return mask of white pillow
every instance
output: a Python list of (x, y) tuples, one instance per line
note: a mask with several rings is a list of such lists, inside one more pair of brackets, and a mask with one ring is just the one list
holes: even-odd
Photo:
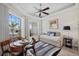
[(50, 36), (54, 36), (54, 33), (53, 33), (51, 34), (50, 35)]

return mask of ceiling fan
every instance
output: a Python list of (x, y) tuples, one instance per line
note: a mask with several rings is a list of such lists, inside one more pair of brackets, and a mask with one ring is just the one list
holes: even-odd
[(40, 4), (40, 9), (39, 9), (35, 7), (34, 8), (39, 11), (35, 12), (35, 13), (39, 13), (38, 17), (39, 16), (41, 19), (42, 17), (42, 13), (48, 15), (50, 14), (46, 12), (45, 11), (51, 8), (47, 7), (43, 9), (41, 8), (42, 4)]

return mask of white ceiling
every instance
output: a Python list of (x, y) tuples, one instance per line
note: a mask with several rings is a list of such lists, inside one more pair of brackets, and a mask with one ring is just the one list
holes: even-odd
[[(33, 16), (38, 17), (38, 13), (34, 13), (38, 11), (39, 10), (35, 9), (35, 7), (39, 9), (40, 7), (40, 3), (12, 3), (11, 5), (15, 7), (15, 8), (19, 10), (26, 15), (28, 14), (29, 15)], [(64, 9), (72, 6), (76, 4), (73, 3), (42, 3), (42, 4), (41, 8), (44, 9), (44, 8), (49, 7), (51, 9), (45, 11), (50, 14), (50, 15), (54, 13), (55, 12), (56, 12), (60, 11)], [(48, 15), (42, 14), (42, 16), (46, 16)]]

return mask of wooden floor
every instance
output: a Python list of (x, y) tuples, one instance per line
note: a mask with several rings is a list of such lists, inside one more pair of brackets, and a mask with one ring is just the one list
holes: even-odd
[(63, 47), (59, 53), (58, 56), (79, 56), (78, 50), (71, 49), (66, 47)]

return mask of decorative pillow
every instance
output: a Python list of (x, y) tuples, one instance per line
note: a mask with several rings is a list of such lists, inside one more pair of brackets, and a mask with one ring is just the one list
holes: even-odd
[(54, 36), (56, 34), (53, 32), (48, 32), (48, 36)]
[(56, 32), (55, 35), (56, 36), (60, 36), (60, 32)]
[(54, 36), (54, 33), (53, 33), (51, 34), (50, 35), (50, 36)]
[(47, 35), (50, 36), (50, 32), (47, 32)]
[(50, 32), (50, 31), (46, 34), (49, 36), (60, 36), (60, 32)]

